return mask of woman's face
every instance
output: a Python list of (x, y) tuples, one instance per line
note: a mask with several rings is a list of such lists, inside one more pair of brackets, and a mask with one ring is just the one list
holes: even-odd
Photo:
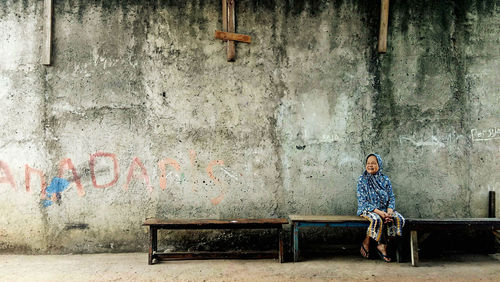
[(367, 160), (366, 167), (366, 171), (371, 174), (373, 175), (378, 172), (379, 168), (378, 162), (376, 157), (374, 156), (370, 156)]

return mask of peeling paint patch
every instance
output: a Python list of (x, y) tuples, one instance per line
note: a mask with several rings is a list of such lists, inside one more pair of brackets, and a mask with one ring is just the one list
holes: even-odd
[(51, 182), (51, 184), (47, 187), (46, 192), (46, 199), (42, 200), (42, 203), (44, 207), (46, 207), (50, 206), (55, 202), (60, 199), (60, 194), (69, 186), (69, 182), (65, 179), (56, 177), (54, 177)]

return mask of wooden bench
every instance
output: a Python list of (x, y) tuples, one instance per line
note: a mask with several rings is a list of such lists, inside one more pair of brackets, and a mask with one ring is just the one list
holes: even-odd
[[(282, 225), (288, 223), (287, 219), (281, 218), (245, 219), (207, 219), (185, 220), (175, 219), (177, 220), (164, 220), (153, 218), (146, 220), (142, 226), (149, 226), (149, 247), (148, 264), (153, 264), (156, 260), (179, 259), (196, 259), (219, 258), (278, 258), (279, 262), (283, 262), (283, 242)], [(253, 252), (177, 252), (159, 253), (157, 249), (157, 232), (159, 229), (180, 230), (220, 229), (276, 229), (278, 234), (278, 251)]]
[(409, 218), (405, 220), (410, 232), (410, 238), (411, 260), (413, 266), (417, 266), (419, 258), (418, 253), (418, 240), (417, 231), (450, 230), (464, 229), (485, 230), (490, 230), (494, 231), (500, 229), (500, 218), (468, 218), (458, 219), (460, 218), (452, 219), (419, 219)]
[(299, 233), (301, 228), (306, 227), (365, 227), (365, 228), (369, 226), (369, 222), (368, 220), (358, 216), (337, 216), (303, 215), (289, 215), (289, 220), (292, 226), (292, 238), (293, 258), (294, 262), (299, 261), (300, 254), (299, 249)]

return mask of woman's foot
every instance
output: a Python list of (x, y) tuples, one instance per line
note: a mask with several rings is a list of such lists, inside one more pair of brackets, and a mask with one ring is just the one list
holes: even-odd
[(360, 252), (363, 257), (368, 259), (369, 257), (369, 248), (370, 238), (368, 237), (366, 237), (364, 241), (363, 241), (361, 245)]
[(368, 247), (365, 247), (363, 243), (362, 242), (360, 252), (363, 257), (368, 259), (369, 258), (369, 254)]
[(385, 244), (379, 244), (377, 247), (377, 251), (382, 260), (384, 260), (386, 262), (391, 262), (391, 260), (387, 255), (386, 249), (387, 245)]

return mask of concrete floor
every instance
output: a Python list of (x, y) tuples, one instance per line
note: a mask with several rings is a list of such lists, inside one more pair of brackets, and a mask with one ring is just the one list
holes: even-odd
[(366, 260), (356, 256), (333, 256), (326, 258), (311, 258), (298, 263), (285, 263), (281, 264), (274, 260), (199, 260), (162, 262), (152, 266), (147, 265), (147, 255), (143, 253), (124, 253), (120, 254), (60, 255), (0, 255), (0, 281), (188, 281), (294, 281), (357, 280), (380, 281), (449, 280), (468, 281), (475, 280), (500, 281), (500, 254), (490, 255), (458, 255), (423, 261), (419, 267), (413, 267), (408, 263), (385, 263), (380, 260)]

